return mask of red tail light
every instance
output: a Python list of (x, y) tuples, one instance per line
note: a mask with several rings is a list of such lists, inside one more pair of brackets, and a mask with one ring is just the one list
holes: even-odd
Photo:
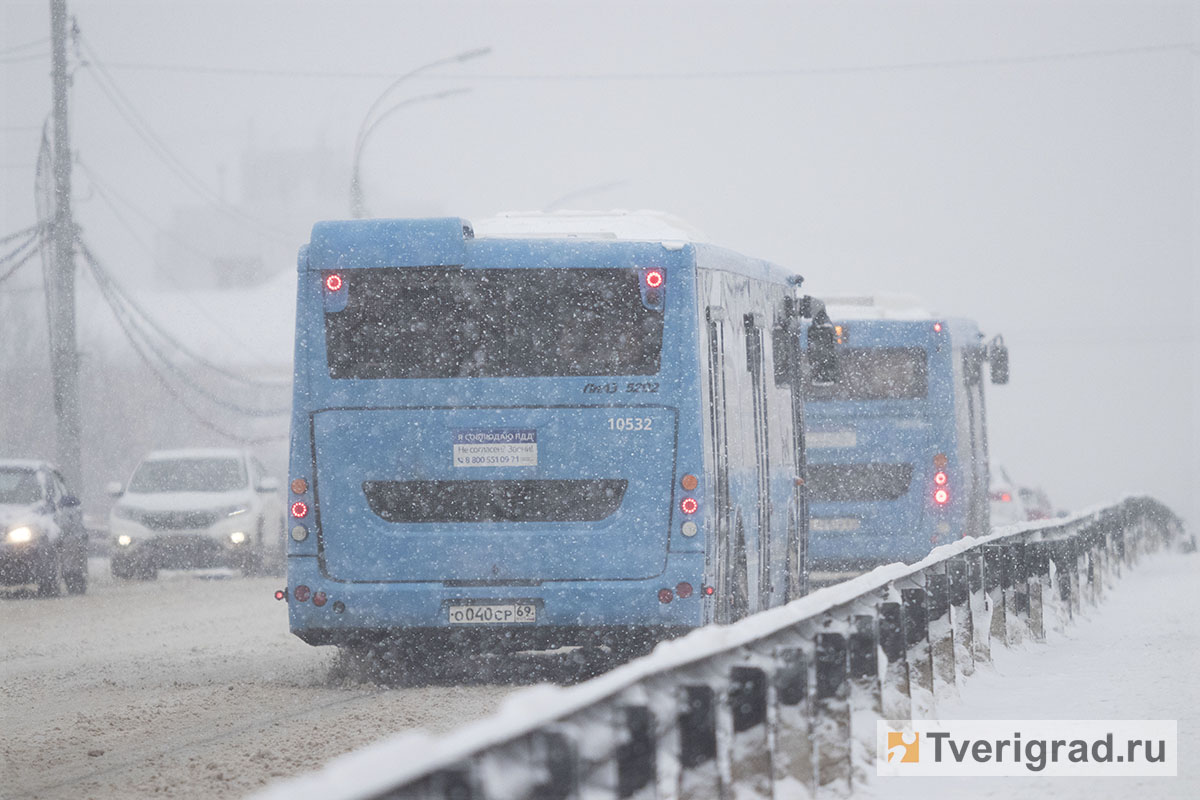
[(658, 597), (660, 603), (666, 604), (671, 602), (673, 598), (672, 590), (665, 588), (659, 590)]
[(307, 602), (312, 591), (305, 585), (300, 585), (294, 588), (293, 595), (294, 599), (300, 602)]
[(291, 515), (296, 519), (304, 518), (308, 512), (308, 508), (307, 504), (301, 501), (297, 501), (291, 505)]
[(945, 505), (949, 500), (949, 492), (944, 488), (939, 488), (934, 493), (934, 500), (939, 505)]
[(324, 606), (327, 601), (327, 595), (321, 591), (317, 591), (312, 596), (312, 601), (314, 605), (319, 607)]
[(678, 598), (683, 599), (690, 597), (693, 593), (693, 588), (691, 584), (687, 582), (680, 582), (675, 588), (675, 593)]
[(943, 486), (946, 485), (948, 478), (947, 473), (939, 471), (934, 476), (934, 483), (939, 486)]
[(664, 282), (664, 274), (661, 270), (651, 269), (645, 273), (645, 280), (647, 287), (654, 289), (662, 286)]
[(338, 273), (330, 273), (325, 280), (325, 287), (330, 292), (337, 292), (343, 287), (343, 279)]
[(687, 515), (692, 515), (696, 513), (698, 509), (698, 501), (692, 497), (685, 497), (680, 504), (680, 508), (683, 513)]
[(287, 590), (275, 590), (274, 596), (277, 601), (286, 599), (287, 595)]

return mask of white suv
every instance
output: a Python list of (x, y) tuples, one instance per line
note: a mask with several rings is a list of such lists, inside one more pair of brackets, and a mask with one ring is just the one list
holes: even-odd
[(126, 487), (110, 483), (109, 492), (119, 498), (110, 511), (110, 531), (113, 539), (112, 572), (115, 577), (154, 579), (159, 569), (183, 569), (225, 567), (238, 568), (248, 573), (282, 566), (284, 517), (278, 481), (268, 476), (261, 464), (249, 451), (234, 449), (188, 449), (150, 452), (135, 469)]

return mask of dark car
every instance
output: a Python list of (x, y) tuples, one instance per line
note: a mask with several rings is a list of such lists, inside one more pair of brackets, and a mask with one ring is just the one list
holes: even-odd
[(67, 489), (64, 479), (55, 467), (45, 462), (22, 460), (0, 460), (0, 583), (7, 586), (36, 584), (40, 596), (58, 596), (64, 584), (70, 594), (83, 594), (87, 587), (87, 535), (78, 498)]

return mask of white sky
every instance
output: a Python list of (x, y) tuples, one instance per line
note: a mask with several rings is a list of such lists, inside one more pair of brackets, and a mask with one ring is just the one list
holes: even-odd
[[(882, 290), (917, 294), (938, 311), (977, 318), (986, 332), (1003, 332), (1012, 352), (1013, 383), (989, 392), (992, 451), (1018, 481), (1043, 486), (1058, 504), (1075, 507), (1129, 491), (1150, 491), (1200, 522), (1200, 380), (1197, 173), (1200, 14), (1195, 3), (985, 3), (263, 2), (128, 2), (77, 0), (70, 5), (86, 40), (139, 114), (193, 174), (235, 200), (238, 163), (246, 148), (328, 146), (348, 172), (354, 136), (368, 107), (391, 79), (419, 65), (479, 46), (493, 51), (466, 64), (441, 67), (405, 82), (394, 99), (465, 86), (471, 93), (402, 109), (377, 129), (362, 157), (368, 205), (376, 215), (488, 216), (500, 210), (545, 208), (568, 194), (578, 208), (656, 208), (678, 215), (724, 245), (798, 269), (814, 294)], [(51, 105), (46, 48), (11, 49), (49, 36), (48, 1), (3, 0), (0, 11), (0, 235), (33, 223), (32, 181), (39, 127)], [(71, 136), (80, 160), (163, 227), (174, 207), (200, 202), (118, 115), (90, 67), (75, 75)], [(76, 173), (77, 215), (91, 247), (130, 276), (145, 274), (149, 259)], [(286, 222), (298, 245), (305, 241), (311, 218)], [(344, 217), (348, 196), (340, 190), (323, 214)]]

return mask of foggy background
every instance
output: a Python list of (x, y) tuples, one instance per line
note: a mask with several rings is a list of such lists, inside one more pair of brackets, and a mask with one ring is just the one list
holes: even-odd
[[(479, 47), (492, 50), (468, 61), (431, 67), (403, 81), (379, 108), (451, 89), (470, 91), (403, 105), (372, 131), (360, 156), (366, 205), (373, 216), (488, 216), (504, 210), (652, 208), (680, 215), (716, 243), (796, 269), (812, 294), (891, 292), (914, 293), (939, 314), (974, 317), (987, 334), (1002, 333), (1011, 350), (1012, 382), (988, 389), (990, 450), (1018, 483), (1044, 488), (1058, 507), (1079, 508), (1129, 492), (1151, 492), (1195, 523), (1199, 519), (1200, 447), (1196, 169), (1200, 14), (1195, 3), (859, 3), (135, 2), (76, 0), (68, 5), (83, 36), (71, 51), (75, 213), (84, 239), (117, 280), (213, 356), (268, 370), (289, 362), (293, 296), (286, 276), (315, 219), (349, 216), (349, 179), (356, 135), (371, 104), (398, 75)], [(85, 444), (125, 454), (102, 461), (84, 445), (88, 486), (118, 481), (148, 447), (231, 441), (191, 422), (148, 376), (125, 371), (135, 364), (89, 279), (79, 279), (85, 385), (103, 388), (84, 396)], [(34, 166), (50, 101), (48, 1), (3, 0), (0, 10), (0, 236), (35, 223)], [(0, 455), (53, 457), (40, 267), (35, 261), (0, 286)], [(233, 294), (256, 298), (250, 309), (222, 301)]]

